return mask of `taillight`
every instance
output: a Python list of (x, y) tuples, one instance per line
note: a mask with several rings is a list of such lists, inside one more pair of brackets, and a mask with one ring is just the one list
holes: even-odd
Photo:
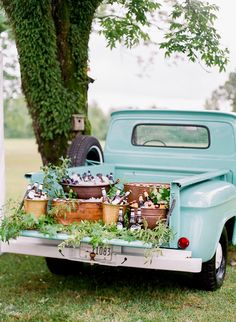
[(185, 237), (181, 237), (178, 241), (178, 247), (182, 249), (186, 249), (189, 245), (189, 240)]

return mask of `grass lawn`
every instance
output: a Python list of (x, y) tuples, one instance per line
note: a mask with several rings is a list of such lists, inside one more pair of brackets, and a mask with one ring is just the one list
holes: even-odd
[(6, 174), (6, 199), (13, 198), (22, 198), (22, 197), (27, 186), (27, 181), (24, 177), (24, 174), (28, 172), (39, 171), (41, 164), (41, 159), (39, 154), (37, 151), (37, 147), (34, 139), (6, 139), (5, 142), (5, 152)]
[[(236, 267), (229, 264), (232, 260), (236, 261), (236, 248), (230, 247), (229, 262), (225, 282), (222, 288), (215, 292), (209, 292), (199, 291), (191, 288), (191, 277), (184, 274), (128, 269), (105, 268), (94, 266), (90, 266), (78, 272), (77, 276), (69, 276), (65, 277), (52, 275), (47, 269), (44, 259), (27, 256), (5, 254), (0, 257), (1, 262), (0, 269), (0, 321), (33, 321), (37, 322), (46, 321), (64, 321), (68, 322), (81, 321), (132, 321), (137, 322), (154, 321), (175, 321), (191, 322), (199, 321), (236, 322)], [(22, 196), (27, 183), (23, 177), (25, 172), (39, 169), (40, 159), (33, 141), (29, 140), (6, 140), (7, 189), (8, 197)]]

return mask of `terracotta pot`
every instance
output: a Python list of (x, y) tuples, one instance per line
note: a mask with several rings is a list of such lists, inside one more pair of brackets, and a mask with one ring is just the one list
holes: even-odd
[(26, 213), (30, 213), (34, 215), (37, 219), (38, 218), (42, 215), (46, 214), (47, 213), (48, 199), (44, 200), (28, 199), (24, 199), (24, 209)]
[(168, 209), (157, 209), (141, 208), (141, 214), (144, 220), (145, 218), (146, 222), (147, 220), (148, 228), (152, 229), (156, 227), (157, 222), (164, 221), (166, 220), (167, 214)]
[(86, 220), (93, 221), (97, 221), (102, 219), (102, 203), (100, 202), (88, 202), (79, 200), (79, 214), (80, 220)]
[(103, 203), (102, 206), (103, 211), (102, 214), (102, 218), (104, 223), (108, 225), (117, 223), (118, 218), (119, 214), (119, 208), (122, 207), (123, 209), (123, 213), (125, 213), (127, 209), (128, 205), (122, 205), (124, 206), (119, 205), (116, 205)]
[(139, 195), (144, 193), (144, 191), (147, 191), (149, 193), (151, 192), (154, 186), (158, 188), (159, 187), (163, 185), (164, 185), (167, 187), (171, 186), (169, 184), (155, 183), (134, 182), (133, 182), (129, 183), (124, 184), (124, 190), (127, 191), (131, 191), (130, 195), (128, 197), (128, 201), (129, 203), (135, 200), (138, 201), (139, 199)]
[(102, 203), (100, 202), (88, 202), (75, 199), (76, 200), (53, 200), (52, 205), (55, 211), (55, 216), (58, 222), (64, 225), (66, 225), (70, 224), (74, 222), (80, 222), (81, 220), (96, 221), (101, 220), (102, 218)]
[(61, 184), (65, 192), (69, 192), (70, 189), (77, 194), (78, 199), (88, 199), (92, 197), (97, 198), (101, 198), (102, 196), (102, 188), (104, 187), (107, 192), (108, 192), (111, 186), (110, 184), (92, 185), (75, 185)]
[(74, 222), (80, 222), (81, 220), (79, 216), (79, 204), (78, 200), (53, 200), (52, 203), (52, 208), (54, 209), (54, 213), (55, 217), (60, 224), (66, 225), (70, 224)]

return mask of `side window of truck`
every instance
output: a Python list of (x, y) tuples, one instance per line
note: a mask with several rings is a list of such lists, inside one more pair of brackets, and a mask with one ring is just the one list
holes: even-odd
[(139, 124), (134, 127), (132, 138), (132, 144), (138, 146), (153, 146), (157, 147), (180, 148), (192, 148), (205, 149), (210, 146), (210, 134), (208, 128), (204, 126), (196, 125), (162, 124)]

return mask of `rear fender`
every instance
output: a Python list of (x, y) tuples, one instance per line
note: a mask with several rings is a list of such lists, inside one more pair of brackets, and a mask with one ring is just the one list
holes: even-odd
[[(180, 213), (180, 236), (186, 237), (190, 240), (190, 244), (187, 249), (192, 250), (193, 257), (201, 257), (204, 262), (210, 260), (213, 256), (215, 252), (222, 232), (226, 222), (231, 218), (236, 217), (236, 190), (235, 186), (227, 182), (219, 180), (213, 180), (205, 182), (183, 189), (180, 193), (181, 204)], [(233, 243), (236, 243), (236, 224), (234, 224), (233, 239)]]

